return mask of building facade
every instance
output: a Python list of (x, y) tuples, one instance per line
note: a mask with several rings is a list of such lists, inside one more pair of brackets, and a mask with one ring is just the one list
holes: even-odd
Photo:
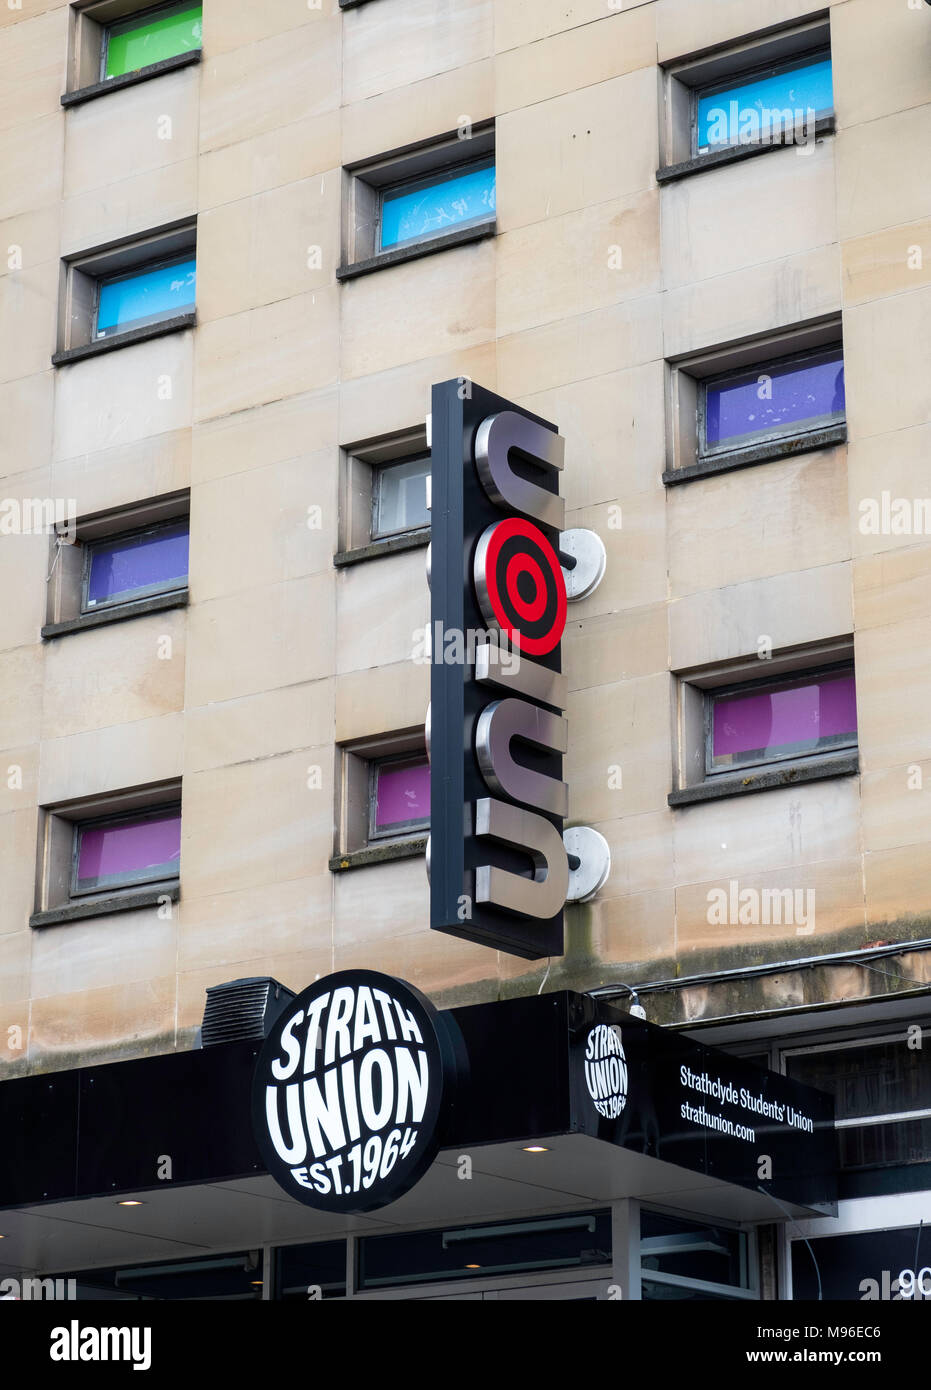
[[(234, 1196), (177, 1186), (133, 1209), (89, 1195), (85, 1225), (0, 1191), (0, 1268), (10, 1276), (77, 1277), (83, 1297), (276, 1297), (313, 1287), (351, 1297), (781, 1297), (931, 1296), (931, 1248), (919, 1225), (931, 1207), (931, 780), (931, 484), (931, 312), (931, 10), (921, 0), (496, 0), (204, 0), (203, 4), (0, 2), (0, 763), (0, 1085), (202, 1051), (206, 990), (238, 979), (273, 979), (296, 991), (335, 971), (371, 969), (407, 980), (445, 1010), (570, 990), (627, 1008), (633, 988), (650, 1021), (834, 1095), (838, 1130), (837, 1213), (693, 1209), (624, 1189), (572, 1203), (572, 1183), (504, 1175), (460, 1209), (455, 1231), (479, 1228), (483, 1259), (462, 1259), (438, 1212), (322, 1227), (282, 1199), (236, 1216)], [(565, 442), (565, 523), (604, 542), (604, 578), (569, 608), (562, 660), (568, 682), (567, 825), (595, 827), (610, 846), (611, 872), (592, 900), (567, 906), (565, 954), (532, 961), (430, 929), (425, 847), (431, 813), (426, 756), (430, 389), (445, 380), (479, 385), (556, 425)]]

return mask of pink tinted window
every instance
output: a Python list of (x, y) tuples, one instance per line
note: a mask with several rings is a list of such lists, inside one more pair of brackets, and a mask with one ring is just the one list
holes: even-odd
[(133, 883), (177, 877), (180, 858), (180, 813), (171, 812), (119, 822), (115, 824), (80, 829), (76, 882), (77, 891), (123, 886)]
[(430, 769), (426, 759), (407, 762), (381, 765), (377, 770), (375, 817), (375, 832), (381, 832), (428, 824), (430, 814)]
[(857, 724), (854, 675), (844, 675), (797, 682), (761, 691), (714, 699), (711, 755), (713, 769), (827, 750), (855, 743)]

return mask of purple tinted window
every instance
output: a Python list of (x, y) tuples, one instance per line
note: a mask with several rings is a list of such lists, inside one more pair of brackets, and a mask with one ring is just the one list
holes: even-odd
[(87, 576), (86, 608), (109, 602), (117, 602), (182, 586), (187, 582), (189, 530), (187, 521), (146, 533), (95, 545), (90, 549)]
[(844, 374), (842, 355), (839, 350), (787, 364), (770, 364), (739, 375), (706, 384), (705, 391), (704, 447), (708, 451), (737, 448), (772, 437), (790, 436), (843, 421), (845, 414)]
[(713, 705), (712, 769), (805, 754), (848, 745), (855, 741), (857, 724), (854, 675), (848, 674), (792, 683), (762, 691), (716, 698)]
[(181, 812), (167, 812), (102, 826), (79, 828), (79, 843), (76, 873), (76, 890), (80, 892), (166, 878), (177, 877), (179, 869)]
[(430, 771), (428, 762), (419, 760), (415, 762), (388, 764), (378, 767), (377, 774), (375, 817), (375, 831), (380, 832), (427, 824), (430, 816)]

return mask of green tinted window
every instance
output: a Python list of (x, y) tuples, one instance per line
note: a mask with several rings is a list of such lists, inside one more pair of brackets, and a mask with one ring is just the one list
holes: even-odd
[(138, 18), (113, 27), (108, 31), (105, 72), (107, 78), (123, 75), (171, 57), (200, 48), (202, 41), (202, 4), (182, 5), (149, 13), (148, 18)]

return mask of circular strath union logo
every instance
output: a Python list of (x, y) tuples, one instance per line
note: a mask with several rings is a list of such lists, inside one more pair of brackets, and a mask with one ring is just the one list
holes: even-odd
[(626, 1104), (628, 1087), (628, 1070), (619, 1026), (600, 1024), (591, 1029), (586, 1040), (584, 1070), (586, 1085), (596, 1111), (606, 1118), (615, 1119), (621, 1114)]
[(268, 1170), (286, 1192), (307, 1205), (335, 1212), (363, 1212), (388, 1204), (416, 1184), (438, 1152), (437, 1125), (444, 1089), (444, 1065), (435, 1009), (419, 991), (399, 980), (366, 970), (340, 972), (317, 982), (297, 996), (276, 1020), (258, 1058), (253, 1086), (253, 1129)]

